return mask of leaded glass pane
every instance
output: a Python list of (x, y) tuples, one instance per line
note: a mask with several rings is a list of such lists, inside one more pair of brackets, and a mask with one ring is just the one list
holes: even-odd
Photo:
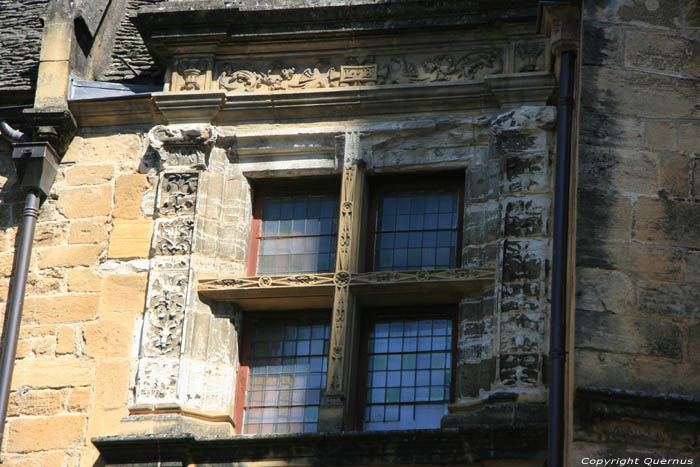
[(376, 234), (374, 250), (374, 270), (448, 269), (456, 267), (456, 258), (459, 200), (457, 191), (447, 192), (436, 192), (402, 193), (392, 193), (381, 195), (378, 201)]
[(318, 324), (313, 326), (296, 324), (274, 323), (256, 326), (252, 343), (243, 432), (247, 434), (313, 432), (317, 430), (319, 406), (325, 390), (330, 329), (328, 325)]
[[(439, 428), (441, 417), (445, 414), (449, 400), (451, 375), (452, 323), (449, 319), (421, 319), (411, 320), (400, 319), (375, 323), (370, 330), (368, 352), (367, 407), (363, 426), (367, 430), (421, 429)], [(403, 205), (396, 202), (397, 210)]]
[(291, 198), (267, 198), (263, 200), (261, 233), (259, 244), (257, 270), (257, 274), (284, 274), (310, 272), (332, 272), (335, 265), (335, 247), (337, 232), (338, 200), (330, 197), (307, 196)]

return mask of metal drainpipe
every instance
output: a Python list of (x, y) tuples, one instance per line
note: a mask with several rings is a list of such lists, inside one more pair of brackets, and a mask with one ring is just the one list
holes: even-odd
[(569, 208), (572, 115), (574, 103), (573, 96), (573, 79), (575, 56), (574, 52), (566, 51), (561, 54), (560, 69), (560, 85), (557, 124), (557, 140), (554, 221), (553, 231), (552, 306), (549, 363), (548, 447), (547, 467), (563, 467), (564, 446), (565, 420), (564, 414), (565, 372), (566, 356), (565, 347), (566, 325), (567, 267)]
[(29, 190), (26, 195), (21, 232), (19, 249), (16, 254), (16, 266), (11, 293), (6, 311), (5, 334), (0, 371), (0, 446), (2, 441), (9, 400), (10, 390), (16, 352), (27, 277), (36, 223), (39, 212), (40, 196), (36, 190)]
[[(19, 246), (14, 258), (15, 262), (14, 276), (12, 281), (3, 330), (4, 338), (2, 342), (0, 369), (0, 445), (2, 445), (3, 436), (8, 407), (22, 311), (35, 228), (41, 202), (46, 198), (55, 178), (59, 159), (52, 147), (46, 142), (20, 142), (13, 145), (13, 161), (17, 169), (19, 184), (26, 192), (23, 219), (18, 242)], [(0, 134), (11, 140), (24, 140), (24, 135), (12, 128), (4, 122), (0, 122)]]

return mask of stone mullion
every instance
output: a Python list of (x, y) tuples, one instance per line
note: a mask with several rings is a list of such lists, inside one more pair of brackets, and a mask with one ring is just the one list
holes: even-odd
[(352, 373), (355, 362), (357, 338), (357, 313), (355, 300), (349, 289), (351, 274), (358, 272), (360, 255), (362, 208), (365, 183), (364, 172), (358, 167), (359, 151), (359, 133), (349, 131), (345, 136), (345, 154), (341, 193), (336, 261), (335, 290), (331, 327), (330, 351), (327, 380), (326, 397), (321, 410), (321, 421), (319, 429), (326, 431), (340, 431), (349, 423), (348, 417), (355, 383)]

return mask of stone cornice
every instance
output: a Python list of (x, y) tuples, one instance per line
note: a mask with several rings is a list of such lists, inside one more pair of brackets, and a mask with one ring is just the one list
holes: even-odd
[(554, 90), (555, 79), (549, 72), (531, 72), (505, 75), (489, 75), (482, 80), (428, 83), (419, 85), (413, 84), (274, 91), (263, 93), (233, 93), (202, 91), (163, 93), (106, 99), (71, 101), (70, 106), (80, 126), (96, 126), (126, 124), (146, 124), (196, 122), (224, 125), (241, 122), (297, 120), (301, 118), (332, 118), (393, 113), (415, 114), (422, 112), (495, 109), (508, 108), (523, 104), (543, 105)]

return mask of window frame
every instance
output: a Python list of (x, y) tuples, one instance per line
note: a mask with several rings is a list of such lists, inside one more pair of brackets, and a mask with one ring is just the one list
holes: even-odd
[(457, 204), (459, 208), (457, 214), (457, 233), (455, 249), (455, 268), (461, 268), (461, 246), (463, 237), (464, 193), (465, 176), (463, 171), (450, 171), (446, 172), (426, 172), (407, 175), (374, 176), (369, 178), (369, 207), (366, 220), (368, 226), (365, 246), (364, 261), (364, 272), (377, 271), (374, 266), (378, 218), (378, 204), (381, 196), (390, 193), (415, 193), (423, 191), (453, 189), (457, 190)]
[[(334, 197), (339, 203), (340, 199), (341, 179), (337, 176), (321, 176), (319, 177), (303, 177), (290, 180), (267, 180), (258, 182), (252, 186), (253, 204), (248, 253), (247, 270), (247, 275), (251, 277), (257, 276), (258, 261), (262, 224), (263, 200), (279, 197), (329, 196)], [(337, 232), (333, 248), (337, 255)], [(335, 263), (331, 267), (331, 272), (335, 271)], [(315, 273), (313, 272), (304, 272), (299, 274)], [(296, 273), (287, 273), (291, 275)]]
[[(250, 374), (250, 366), (252, 351), (254, 330), (257, 324), (263, 321), (279, 323), (301, 323), (316, 324), (323, 323), (330, 326), (332, 322), (332, 309), (303, 309), (299, 310), (289, 310), (282, 312), (259, 312), (245, 313), (243, 317), (243, 325), (239, 340), (239, 363), (236, 375), (235, 396), (233, 410), (233, 418), (236, 435), (245, 436), (254, 436), (244, 433), (244, 421)], [(330, 358), (329, 354), (324, 358)]]
[(407, 307), (383, 307), (379, 308), (367, 307), (362, 309), (361, 324), (359, 343), (358, 368), (355, 404), (353, 411), (355, 415), (355, 428), (361, 431), (382, 431), (380, 430), (364, 430), (364, 415), (367, 404), (368, 377), (369, 365), (369, 339), (372, 325), (378, 321), (390, 319), (447, 319), (451, 321), (452, 325), (451, 347), (450, 394), (448, 405), (455, 402), (456, 386), (456, 364), (458, 356), (458, 304), (442, 304)]

